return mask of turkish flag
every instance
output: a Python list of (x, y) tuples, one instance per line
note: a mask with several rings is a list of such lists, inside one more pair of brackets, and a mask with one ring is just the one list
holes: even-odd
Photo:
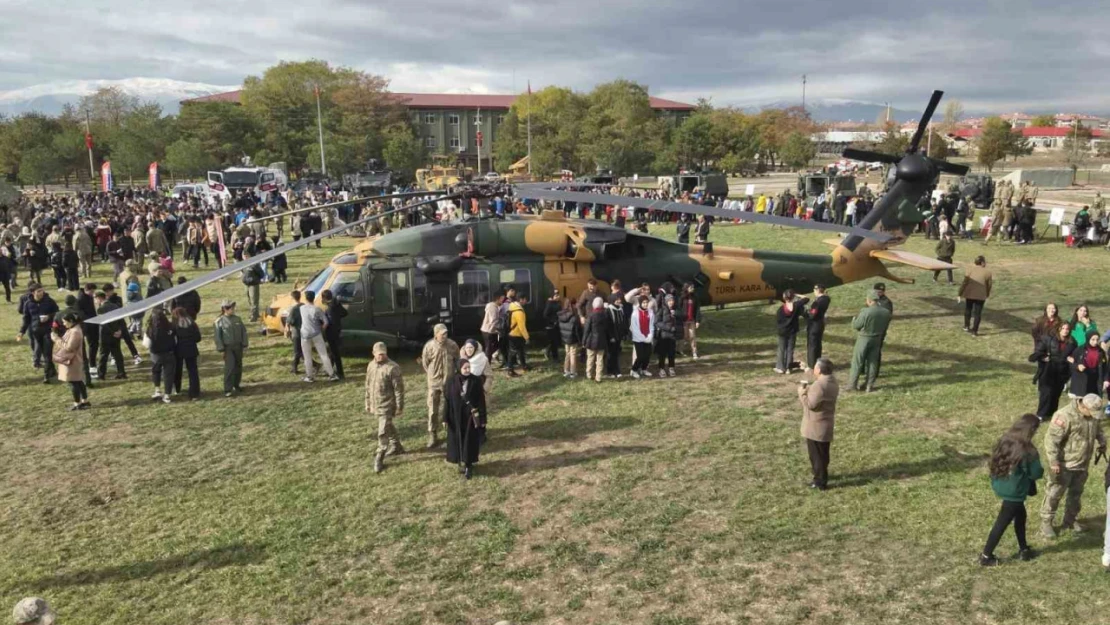
[(93, 150), (93, 142), (91, 134), (87, 132), (85, 135), (85, 145), (88, 150)]

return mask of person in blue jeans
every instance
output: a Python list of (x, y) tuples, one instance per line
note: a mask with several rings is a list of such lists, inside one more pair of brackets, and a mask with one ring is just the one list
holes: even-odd
[(1014, 423), (995, 445), (989, 465), (992, 489), (1002, 500), (1002, 505), (979, 559), (981, 566), (994, 566), (999, 562), (993, 553), (1007, 527), (1012, 523), (1019, 547), (1018, 558), (1023, 561), (1031, 560), (1037, 555), (1029, 546), (1026, 540), (1026, 516), (1025, 499), (1036, 492), (1036, 481), (1045, 475), (1032, 439), (1040, 422), (1036, 415), (1026, 413)]

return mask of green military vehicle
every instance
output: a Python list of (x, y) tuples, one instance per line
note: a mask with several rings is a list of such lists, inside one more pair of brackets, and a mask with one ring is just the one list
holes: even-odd
[(726, 198), (730, 192), (726, 176), (722, 173), (716, 172), (704, 172), (696, 173), (684, 171), (677, 175), (660, 177), (659, 181), (662, 188), (664, 179), (669, 180), (669, 186), (674, 197), (679, 197), (685, 193), (692, 192), (697, 189), (708, 195), (719, 198)]
[(825, 172), (813, 172), (798, 175), (797, 190), (808, 208), (812, 208), (820, 195), (830, 190), (834, 191), (836, 196), (852, 196), (857, 193), (856, 180), (854, 175), (831, 175)]
[(967, 174), (961, 178), (958, 187), (959, 194), (969, 199), (974, 208), (981, 209), (986, 209), (990, 207), (994, 198), (995, 184), (991, 175), (987, 174)]

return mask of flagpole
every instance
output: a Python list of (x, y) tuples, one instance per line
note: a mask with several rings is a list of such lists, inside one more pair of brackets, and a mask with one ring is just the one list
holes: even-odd
[(527, 122), (527, 145), (528, 167), (528, 171), (529, 177), (532, 173), (531, 151), (531, 98), (532, 94), (529, 79), (528, 83)]
[(86, 107), (86, 145), (89, 157), (90, 175), (90, 181), (95, 191), (96, 185), (95, 180), (96, 178), (93, 155), (91, 137), (90, 116), (89, 109)]
[(316, 99), (318, 118), (318, 126), (319, 142), (321, 154), (321, 174), (327, 176), (324, 142), (322, 131), (322, 120), (319, 87), (318, 85), (314, 85), (314, 91)]
[(482, 137), (481, 128), (482, 123), (481, 118), (481, 108), (477, 107), (477, 118), (475, 124), (477, 128), (476, 135), (477, 163), (477, 173), (479, 177), (482, 175), (481, 150)]

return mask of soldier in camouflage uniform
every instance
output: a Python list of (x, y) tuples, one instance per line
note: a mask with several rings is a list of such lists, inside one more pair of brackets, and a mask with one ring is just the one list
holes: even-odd
[(386, 344), (379, 342), (373, 346), (373, 360), (368, 364), (365, 382), (365, 410), (378, 418), (378, 446), (376, 451), (374, 469), (377, 474), (384, 470), (384, 461), (386, 456), (403, 454), (404, 450), (393, 423), (393, 418), (403, 413), (404, 405), (404, 382), (400, 366), (388, 358)]
[(434, 329), (434, 337), (424, 345), (420, 362), (427, 376), (428, 440), (427, 448), (433, 448), (438, 444), (437, 433), (443, 422), (442, 414), (444, 407), (443, 397), (446, 381), (455, 371), (455, 365), (460, 355), (460, 349), (454, 341), (448, 338), (448, 330), (444, 324), (437, 324)]
[(1052, 538), (1056, 536), (1053, 523), (1059, 501), (1066, 495), (1066, 504), (1061, 528), (1079, 532), (1083, 529), (1075, 522), (1080, 511), (1081, 499), (1088, 476), (1088, 470), (1097, 440), (1099, 453), (1105, 453), (1106, 443), (1100, 421), (1104, 416), (1104, 401), (1099, 395), (1089, 394), (1080, 399), (1071, 401), (1053, 415), (1050, 426), (1044, 440), (1046, 458), (1050, 467), (1046, 474), (1046, 491), (1041, 510), (1041, 532), (1045, 537)]
[(1004, 217), (1005, 204), (1001, 195), (996, 195), (992, 204), (991, 209), (990, 222), (988, 235), (983, 239), (983, 245), (988, 244), (992, 237), (998, 236), (998, 240), (1001, 241), (1001, 228)]
[(250, 346), (248, 333), (241, 319), (235, 313), (235, 302), (225, 299), (221, 304), (221, 315), (216, 319), (214, 337), (217, 352), (223, 354), (224, 362), (224, 391), (226, 397), (231, 397), (233, 392), (241, 392), (241, 381), (243, 365), (243, 351)]

